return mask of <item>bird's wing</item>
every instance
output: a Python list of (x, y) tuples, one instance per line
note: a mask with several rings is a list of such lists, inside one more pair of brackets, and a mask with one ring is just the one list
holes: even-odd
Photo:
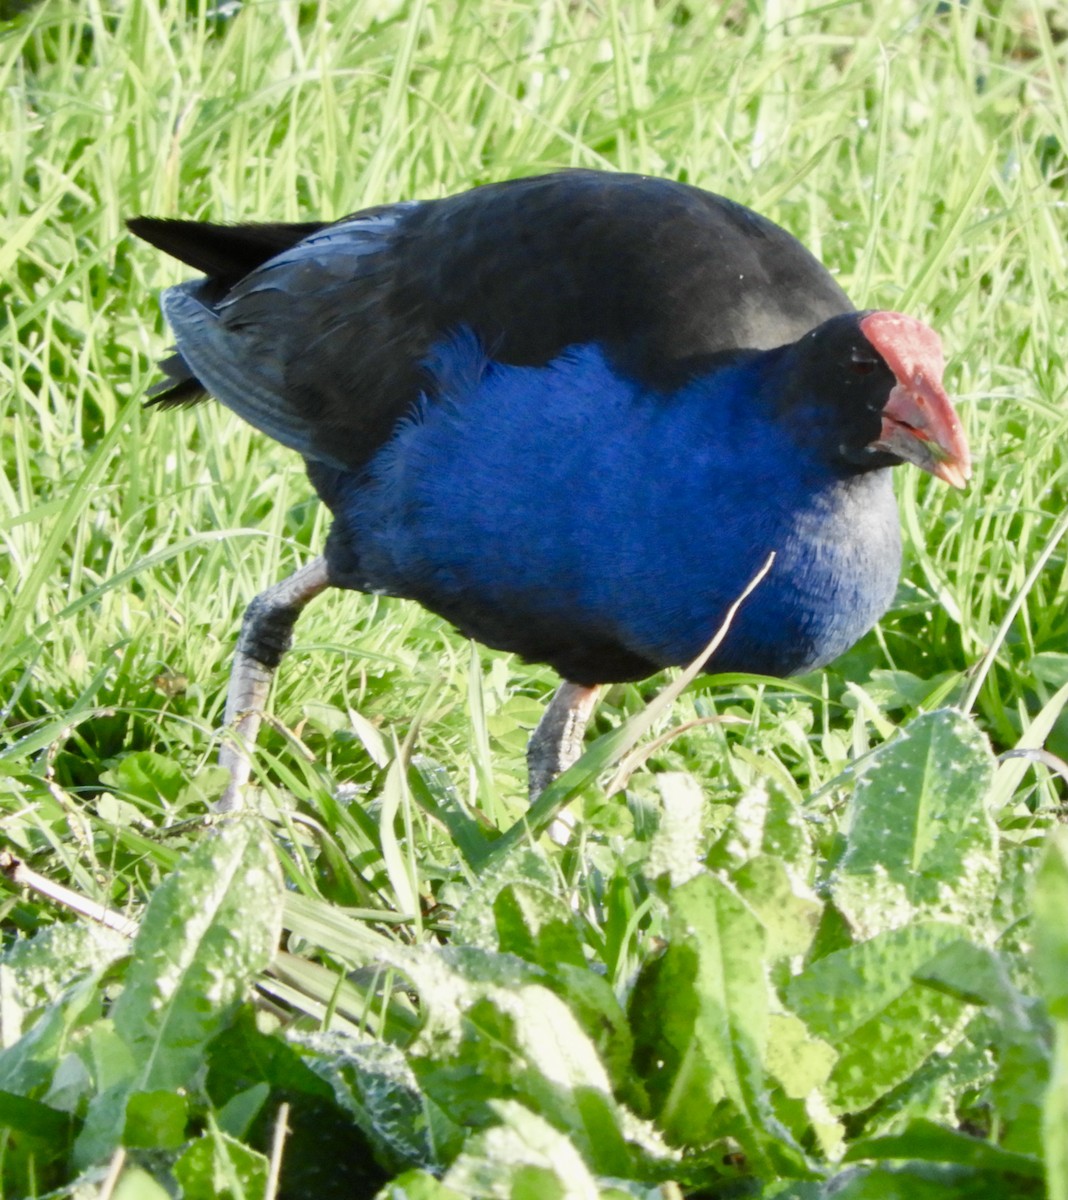
[(431, 382), (422, 365), (433, 348), (461, 329), (472, 329), (491, 358), (520, 365), (541, 365), (576, 343), (600, 342), (618, 370), (657, 390), (675, 388), (702, 358), (741, 348), (768, 348), (791, 341), (852, 304), (822, 265), (790, 234), (741, 206), (688, 185), (642, 177), (575, 171), (483, 187), (447, 199), (381, 207), (322, 228), (254, 269), (222, 295), (211, 279), (171, 289), (163, 302), (183, 360), (205, 388), (256, 426), (310, 458), (347, 470), (363, 467)]

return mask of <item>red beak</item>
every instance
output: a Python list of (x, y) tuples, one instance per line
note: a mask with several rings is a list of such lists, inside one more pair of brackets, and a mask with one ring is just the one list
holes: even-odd
[(872, 449), (886, 451), (917, 466), (957, 488), (963, 488), (971, 474), (970, 452), (960, 421), (942, 385), (944, 363), (940, 340), (932, 329), (915, 319), (898, 313), (876, 312), (860, 320), (859, 327), (893, 372), (897, 381), (882, 412), (882, 426), (879, 438), (870, 444)]

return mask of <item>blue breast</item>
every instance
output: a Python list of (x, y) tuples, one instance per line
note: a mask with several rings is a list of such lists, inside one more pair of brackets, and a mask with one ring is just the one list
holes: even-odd
[(334, 502), (337, 530), (358, 565), (359, 586), (415, 599), (488, 645), (547, 662), (578, 683), (634, 678), (696, 657), (772, 550), (777, 555), (772, 571), (741, 610), (710, 669), (785, 675), (821, 666), (852, 645), (884, 612), (894, 596), (900, 561), (898, 521), (888, 470), (846, 474), (812, 447), (813, 438), (792, 439), (792, 425), (768, 398), (767, 355), (716, 370), (670, 396), (647, 391), (615, 372), (596, 346), (576, 347), (544, 368), (511, 367), (488, 362), (474, 339), (462, 336), (439, 348), (430, 365), (438, 380), (438, 399), (425, 402), (373, 459), (367, 477), (341, 479)]

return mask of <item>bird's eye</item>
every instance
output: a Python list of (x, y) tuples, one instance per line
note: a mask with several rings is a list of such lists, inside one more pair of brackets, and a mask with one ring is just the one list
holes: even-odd
[(877, 364), (873, 359), (860, 355), (854, 352), (851, 363), (851, 369), (853, 373), (860, 375), (870, 375), (875, 369)]

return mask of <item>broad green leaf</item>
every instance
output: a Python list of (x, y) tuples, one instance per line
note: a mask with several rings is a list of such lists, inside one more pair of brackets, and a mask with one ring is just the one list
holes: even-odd
[(271, 1094), (270, 1085), (264, 1081), (255, 1084), (233, 1095), (216, 1113), (216, 1118), (221, 1131), (235, 1138), (244, 1139), (250, 1126), (260, 1113)]
[(836, 1111), (860, 1110), (909, 1077), (951, 1032), (964, 1008), (962, 1000), (939, 993), (914, 981), (913, 975), (944, 946), (959, 938), (959, 931), (952, 926), (928, 923), (895, 930), (818, 959), (785, 986), (786, 1000), (812, 1032), (837, 1049), (839, 1057), (828, 1082), (828, 1094)]
[(271, 842), (262, 824), (252, 818), (230, 824), (195, 847), (153, 895), (134, 945), (124, 987), (110, 1014), (115, 1028), (137, 1060), (136, 1086), (141, 1090), (185, 1086), (201, 1064), (208, 1040), (225, 1027), (255, 974), (271, 961), (281, 930), (282, 886)]
[(563, 901), (544, 889), (524, 883), (514, 883), (501, 890), (494, 901), (493, 908), (500, 951), (512, 953), (551, 972), (560, 966), (570, 965), (585, 968), (586, 960), (581, 941), (575, 928), (573, 913)]
[(761, 853), (746, 862), (733, 874), (733, 881), (739, 893), (759, 918), (767, 934), (766, 960), (770, 963), (787, 956), (805, 955), (816, 934), (825, 907), (811, 889), (797, 879), (779, 857)]
[(898, 1133), (863, 1139), (854, 1143), (842, 1158), (844, 1162), (872, 1160), (909, 1159), (948, 1164), (954, 1164), (1031, 1178), (1042, 1178), (1042, 1164), (1036, 1157), (1009, 1152), (995, 1144), (946, 1127), (926, 1119), (913, 1119)]
[(84, 1101), (94, 1090), (95, 1081), (83, 1058), (79, 1053), (80, 1046), (77, 1042), (72, 1053), (60, 1058), (47, 1091), (41, 1095), (43, 1102), (63, 1112), (81, 1112)]
[(125, 1169), (112, 1194), (111, 1200), (171, 1200), (172, 1193), (155, 1179), (146, 1171), (138, 1167)]
[(490, 1118), (490, 1101), (502, 1095), (513, 1097), (560, 1128), (568, 1131), (593, 1168), (609, 1174), (627, 1174), (631, 1160), (622, 1132), (620, 1109), (613, 1099), (608, 1076), (593, 1044), (566, 1003), (546, 986), (541, 972), (509, 956), (466, 950), (414, 954), (405, 970), (415, 984), (428, 1017), (408, 1057), (422, 1090), (457, 1124), (484, 1125)]
[(824, 1197), (835, 1200), (1044, 1200), (1041, 1183), (1035, 1180), (967, 1167), (920, 1162), (896, 1168), (885, 1167), (847, 1172), (827, 1185)]
[(289, 1103), (279, 1196), (369, 1196), (382, 1181), (382, 1169), (376, 1165), (374, 1147), (353, 1120), (352, 1113), (338, 1104), (331, 1083), (313, 1070), (303, 1056), (304, 1048), (285, 1039), (249, 1005), (244, 1005), (232, 1026), (214, 1039), (209, 1048), (205, 1088), (215, 1110), (215, 1122), (220, 1131), (263, 1148), (279, 1131), (281, 1100)]
[(999, 1138), (1004, 1148), (1020, 1153), (1037, 1155), (1041, 1150), (1042, 1098), (1049, 1076), (1050, 1065), (1048, 1047), (1052, 1038), (1049, 1023), (1041, 1001), (1021, 990), (1013, 977), (1019, 966), (1008, 956), (961, 939), (950, 943), (920, 967), (914, 977), (919, 982), (972, 1004), (985, 1006), (991, 1012), (983, 1036), (997, 1062), (997, 1070), (987, 1089), (988, 1100), (998, 1112)]
[(2, 999), (2, 1018), (0, 1032), (5, 1049), (21, 1037), (25, 1017), (55, 1000), (59, 993), (87, 973), (97, 975), (129, 951), (130, 941), (114, 930), (93, 921), (48, 925), (32, 937), (14, 941), (0, 956), (0, 995)]
[(331, 1086), (338, 1105), (353, 1117), (381, 1156), (398, 1168), (413, 1165), (440, 1167), (452, 1157), (463, 1139), (459, 1131), (440, 1109), (424, 1096), (412, 1071), (400, 1049), (384, 1043), (358, 1039), (335, 1033), (292, 1035), (292, 1043), (299, 1048), (306, 1064)]
[(1054, 830), (1047, 839), (1046, 850), (1035, 881), (1034, 896), (1035, 923), (1034, 930), (1036, 971), (1050, 1015), (1056, 1021), (1068, 1021), (1068, 830), (1062, 827)]
[(952, 686), (959, 683), (960, 677), (956, 672), (943, 672), (937, 675), (921, 677), (907, 671), (875, 668), (871, 673), (870, 680), (865, 689), (867, 695), (873, 699), (882, 710), (908, 709), (915, 710), (936, 708), (941, 701), (938, 697), (943, 697)]
[(267, 1159), (241, 1142), (213, 1129), (191, 1144), (174, 1163), (173, 1174), (181, 1185), (183, 1200), (253, 1200), (265, 1195), (268, 1173)]
[(627, 1018), (609, 982), (585, 964), (581, 965), (563, 963), (554, 971), (547, 983), (557, 995), (561, 997), (593, 1043), (612, 1080), (616, 1090), (624, 1089), (634, 1080), (631, 1062), (633, 1054), (633, 1040)]
[(635, 1061), (659, 1124), (673, 1142), (694, 1147), (705, 1146), (725, 1132), (724, 1113), (717, 1107), (725, 1100), (741, 1120), (746, 1151), (758, 1162), (764, 1156), (760, 1147), (770, 1125), (764, 1089), (763, 1064), (767, 1035), (768, 991), (764, 965), (765, 933), (759, 921), (731, 888), (715, 877), (704, 873), (669, 894), (668, 948), (644, 968), (632, 995), (629, 1013), (636, 1040)]
[(814, 1090), (825, 1084), (838, 1056), (834, 1048), (825, 1041), (812, 1035), (800, 1019), (788, 1014), (772, 1014), (769, 1020), (769, 1034), (766, 1061), (766, 1069), (776, 1079), (786, 1095), (794, 1099), (804, 1099)]
[(1036, 678), (1053, 687), (1060, 688), (1068, 685), (1068, 654), (1052, 651), (1046, 651), (1033, 655), (1029, 661), (1029, 667)]
[(762, 1200), (828, 1200), (828, 1190), (820, 1183), (805, 1181), (789, 1183), (783, 1186), (776, 1184), (771, 1185), (761, 1193)]
[(766, 958), (770, 961), (806, 952), (814, 937), (825, 907), (809, 886), (815, 864), (811, 841), (803, 815), (791, 796), (775, 779), (766, 779), (748, 790), (734, 807), (725, 830), (708, 855), (708, 867), (726, 870), (738, 891), (761, 920), (767, 934)]
[[(492, 1094), (514, 1095), (558, 1127), (567, 1130), (593, 1166), (611, 1173), (625, 1174), (629, 1168), (629, 1155), (625, 1147), (618, 1109), (611, 1097), (609, 1081), (595, 1049), (564, 1003), (544, 987), (527, 985), (516, 989), (494, 990), (467, 1011), (465, 1025), (470, 1032), (455, 1062), (463, 1071), (465, 1065), (484, 1072)], [(430, 1078), (440, 1078), (440, 1066), (432, 1071)]]
[(112, 1088), (127, 1086), (137, 1069), (137, 1063), (127, 1043), (118, 1035), (110, 1019), (102, 1019), (95, 1022), (85, 1035), (79, 1049), (82, 1058), (89, 1064), (96, 1087), (102, 1091)]
[(126, 1107), (131, 1091), (128, 1077), (121, 1082), (104, 1088), (97, 1084), (97, 1090), (91, 1099), (84, 1124), (74, 1145), (74, 1162), (80, 1168), (85, 1169), (102, 1162), (111, 1155), (121, 1140), (125, 1124)]
[(811, 838), (804, 816), (793, 799), (776, 779), (768, 778), (746, 791), (734, 807), (726, 828), (708, 856), (708, 867), (736, 868), (752, 858), (764, 854), (778, 858), (799, 881), (807, 884), (814, 866)]
[(590, 970), (571, 907), (559, 896), (560, 877), (539, 846), (519, 848), (489, 869), (472, 889), (454, 921), (454, 942), (515, 955), (546, 973), (532, 975), (561, 997), (592, 1040), (618, 1087), (628, 1076), (632, 1045), (627, 1020), (608, 981)]
[(377, 1194), (375, 1200), (467, 1200), (463, 1194), (451, 1188), (432, 1175), (422, 1170), (412, 1170), (396, 1177)]
[(78, 1161), (85, 1165), (101, 1160), (118, 1142), (125, 1124), (125, 1105), (130, 1094), (188, 1087), (202, 1067), (210, 1040), (228, 1026), (254, 975), (271, 961), (281, 929), (282, 886), (270, 839), (260, 821), (247, 819), (231, 823), (196, 846), (154, 893), (133, 946), (123, 991), (112, 1007), (108, 1024), (98, 1028), (96, 1070), (109, 1081), (93, 1100), (76, 1147)]
[(601, 1200), (595, 1177), (574, 1144), (542, 1117), (514, 1101), (501, 1100), (493, 1103), (493, 1112), (500, 1123), (469, 1138), (461, 1154), (445, 1175), (443, 1182), (463, 1196), (483, 1200)]
[(505, 857), (495, 861), (483, 871), (466, 896), (454, 919), (453, 928), (453, 944), (474, 946), (496, 951), (501, 946), (495, 911), (495, 902), (501, 891), (513, 884), (539, 889), (549, 897), (558, 896), (561, 885), (558, 868), (551, 863), (543, 850), (536, 845), (522, 845)]
[[(244, 1006), (231, 1026), (214, 1039), (209, 1048), (207, 1059), (207, 1089), (216, 1108), (225, 1110), (236, 1097), (264, 1082), (274, 1091), (313, 1100), (333, 1101), (332, 1087), (312, 1070), (302, 1058), (298, 1049), (286, 1040), (261, 1029), (251, 1006)], [(234, 1129), (226, 1128), (224, 1132), (234, 1134)]]
[(1068, 1196), (1068, 1022), (1061, 1020), (1056, 1023), (1052, 1068), (1043, 1110), (1043, 1138), (1048, 1194), (1048, 1200), (1066, 1200)]
[(150, 1092), (135, 1092), (128, 1097), (126, 1105), (123, 1144), (130, 1147), (176, 1151), (184, 1141), (188, 1114), (188, 1104), (184, 1096), (178, 1092), (157, 1090)]
[(1044, 857), (1036, 878), (1034, 896), (1035, 918), (1034, 933), (1036, 970), (1049, 1013), (1054, 1022), (1054, 1040), (1050, 1078), (1044, 1104), (1042, 1128), (1049, 1200), (1068, 1200), (1068, 830), (1062, 827), (1053, 831), (1048, 840)]
[(839, 1112), (854, 1112), (866, 1107), (903, 1082), (952, 1034), (963, 1007), (956, 1000), (915, 987), (907, 990), (887, 1006), (878, 1017), (855, 1030), (846, 1046), (842, 1049), (827, 1086), (827, 1093), (833, 1109)]
[(1025, 1007), (1027, 999), (1014, 985), (1011, 975), (1012, 964), (1000, 953), (958, 937), (933, 954), (914, 974), (915, 979), (972, 1004), (992, 1006), (997, 1009), (1000, 1020), (1007, 1027), (1032, 1039), (1043, 1035), (1030, 1019)]
[(6, 1129), (27, 1137), (65, 1144), (75, 1127), (75, 1120), (70, 1113), (58, 1110), (39, 1101), (5, 1091), (0, 1091), (0, 1129)]
[(123, 758), (116, 767), (102, 773), (100, 781), (120, 794), (126, 794), (159, 806), (173, 805), (187, 784), (187, 780), (181, 767), (172, 759), (154, 752), (146, 750), (130, 754)]
[(826, 1159), (837, 1162), (841, 1155), (846, 1133), (843, 1123), (828, 1107), (824, 1088), (837, 1058), (836, 1049), (811, 1034), (800, 1019), (790, 1014), (772, 1013), (769, 1019), (769, 1032), (765, 1069), (774, 1086), (769, 1087), (770, 1099), (777, 1117), (800, 1144), (815, 1144)]
[(9, 1044), (0, 1053), (0, 1088), (16, 1096), (31, 1097), (59, 1111), (81, 1111), (85, 1098), (93, 1091), (94, 1081), (75, 1050), (85, 1045), (84, 1031), (96, 1029), (102, 999), (99, 981), (111, 964), (128, 952), (128, 940), (97, 924), (52, 925), (32, 938), (13, 943), (0, 962), (0, 1033)]
[(986, 740), (973, 723), (957, 711), (945, 709), (918, 717), (888, 743), (873, 752), (860, 769), (848, 816), (845, 847), (831, 880), (832, 897), (860, 939), (903, 925), (919, 916), (986, 925), (997, 882), (995, 831), (986, 803), (995, 761)]
[(67, 1052), (78, 1029), (99, 1015), (100, 1002), (98, 972), (76, 984), (41, 1012), (36, 1021), (20, 1039), (0, 1053), (0, 1089), (21, 1095), (41, 1094), (47, 1091), (57, 1067)]
[(668, 885), (676, 888), (702, 871), (701, 852), (704, 840), (703, 831), (707, 823), (705, 798), (693, 777), (680, 772), (670, 772), (655, 776), (660, 799), (660, 820), (651, 842), (645, 873), (648, 879), (655, 880), (665, 877)]
[(609, 983), (589, 968), (572, 909), (556, 894), (559, 878), (538, 847), (517, 849), (478, 882), (457, 916), (454, 935), (456, 941), (515, 955), (545, 972), (543, 983), (563, 999), (595, 1045), (617, 1086), (623, 1085), (628, 1076), (632, 1045), (627, 1019)]

